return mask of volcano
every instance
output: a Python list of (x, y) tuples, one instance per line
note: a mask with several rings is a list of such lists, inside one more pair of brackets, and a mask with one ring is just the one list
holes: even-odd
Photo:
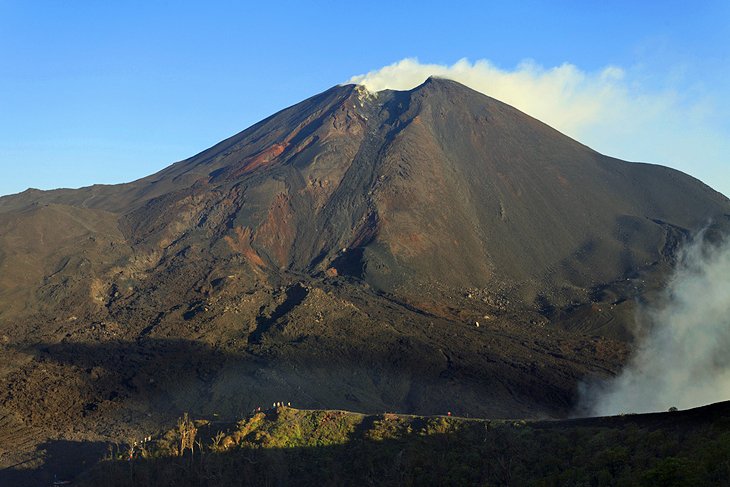
[(13, 444), (14, 459), (47, 438), (88, 439), (153, 428), (183, 411), (230, 417), (282, 399), (303, 407), (338, 408), (367, 412), (456, 413), (495, 417), (560, 417), (572, 411), (579, 380), (615, 374), (626, 360), (634, 331), (637, 302), (650, 301), (666, 280), (681, 241), (703, 228), (709, 236), (730, 230), (730, 200), (698, 180), (663, 166), (627, 162), (602, 155), (514, 108), (450, 80), (431, 78), (413, 90), (370, 92), (360, 85), (337, 86), (284, 110), (194, 156), (129, 184), (48, 191), (33, 190), (0, 198), (0, 413), (0, 445)]

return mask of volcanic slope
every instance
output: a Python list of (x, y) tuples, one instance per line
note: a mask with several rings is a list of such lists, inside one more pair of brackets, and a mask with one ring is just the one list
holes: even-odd
[(637, 300), (651, 299), (670, 269), (677, 246), (692, 233), (709, 225), (711, 234), (720, 234), (730, 227), (730, 201), (686, 174), (660, 166), (630, 163), (603, 156), (511, 107), (451, 81), (432, 78), (411, 91), (370, 92), (356, 85), (338, 86), (276, 114), (205, 151), (143, 179), (126, 184), (44, 192), (33, 190), (0, 199), (0, 370), (2, 411), (35, 431), (63, 437), (116, 434), (119, 428), (163, 421), (186, 409), (197, 414), (235, 414), (286, 396), (304, 407), (343, 408), (368, 412), (391, 410), (426, 414), (450, 411), (491, 416), (564, 415), (573, 407), (576, 383), (585, 377), (615, 374), (625, 359)]

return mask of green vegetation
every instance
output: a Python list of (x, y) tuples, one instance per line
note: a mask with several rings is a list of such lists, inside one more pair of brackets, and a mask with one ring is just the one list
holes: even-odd
[[(282, 407), (275, 410), (257, 413), (233, 425), (181, 419), (177, 427), (135, 451), (134, 459), (109, 458), (79, 480), (82, 485), (184, 486), (189, 485), (233, 486), (246, 485), (420, 485), (647, 486), (677, 486), (720, 485), (730, 477), (730, 420), (726, 417), (705, 420), (682, 413), (672, 413), (668, 422), (667, 415), (633, 416), (561, 422), (493, 421), (446, 417), (422, 417), (391, 414), (371, 416), (339, 411), (310, 411)], [(190, 431), (197, 435), (194, 449), (190, 447)]]

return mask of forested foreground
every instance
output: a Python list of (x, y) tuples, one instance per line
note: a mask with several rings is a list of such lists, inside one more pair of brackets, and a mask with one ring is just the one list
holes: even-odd
[(340, 411), (301, 410), (285, 407), (255, 413), (235, 424), (181, 419), (176, 427), (157, 437), (132, 445), (120, 445), (112, 449), (108, 459), (79, 479), (82, 485), (99, 485), (171, 486), (204, 485), (218, 486), (265, 485), (512, 485), (561, 486), (567, 485), (668, 486), (722, 485), (730, 476), (730, 408), (723, 404), (690, 411), (566, 421), (495, 421), (448, 417), (421, 417), (391, 414), (365, 415)]

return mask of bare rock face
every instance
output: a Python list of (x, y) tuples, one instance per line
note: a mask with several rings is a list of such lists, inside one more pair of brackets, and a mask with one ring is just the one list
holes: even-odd
[(688, 235), (708, 225), (713, 233), (730, 228), (730, 201), (697, 180), (662, 166), (630, 163), (603, 156), (513, 108), (452, 81), (431, 79), (413, 90), (370, 93), (355, 85), (338, 86), (282, 111), (203, 152), (151, 176), (127, 184), (42, 192), (33, 190), (0, 199), (0, 365), (0, 405), (31, 427), (59, 435), (100, 435), (159, 422), (183, 410), (231, 415), (284, 398), (301, 406), (428, 413), (451, 411), (491, 416), (562, 415), (570, 412), (577, 382), (587, 376), (613, 374), (625, 360), (637, 300), (647, 300), (662, 286), (677, 248)]

